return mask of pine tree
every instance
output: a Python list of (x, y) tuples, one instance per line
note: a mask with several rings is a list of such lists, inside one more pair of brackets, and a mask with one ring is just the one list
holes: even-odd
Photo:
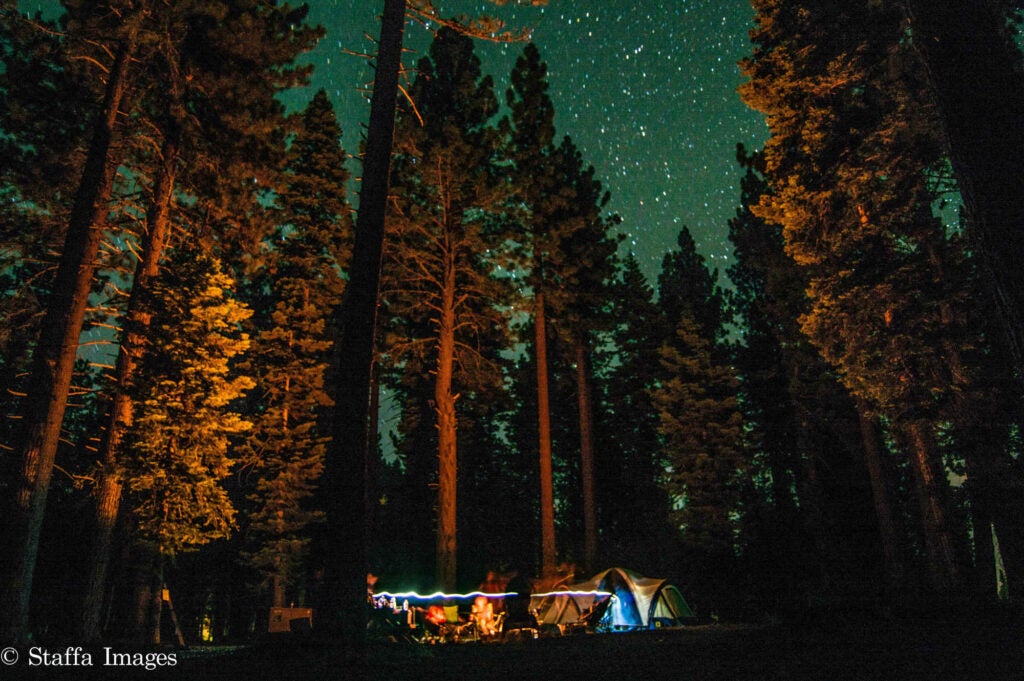
[[(145, 223), (132, 250), (139, 258), (130, 277), (130, 291), (118, 356), (108, 422), (100, 442), (101, 467), (96, 493), (96, 513), (89, 576), (80, 613), (79, 633), (85, 641), (97, 637), (112, 534), (118, 515), (122, 490), (120, 452), (122, 436), (131, 423), (133, 406), (127, 386), (145, 349), (144, 337), (150, 319), (142, 303), (156, 274), (175, 223), (183, 221), (189, 205), (209, 224), (191, 233), (208, 242), (218, 237), (222, 244), (243, 241), (236, 229), (230, 234), (210, 234), (234, 223), (256, 224), (240, 208), (257, 202), (251, 178), (261, 178), (268, 187), (284, 148), (284, 115), (275, 94), (305, 80), (309, 68), (294, 66), (296, 56), (311, 47), (321, 31), (301, 24), (306, 11), (257, 3), (236, 4), (224, 11), (208, 5), (180, 4), (150, 15), (152, 47), (137, 65), (137, 117), (146, 121), (123, 162), (133, 167), (137, 181), (146, 193)], [(225, 80), (222, 70), (234, 68), (235, 77)]]
[[(800, 320), (804, 331), (827, 360), (836, 367), (850, 392), (893, 420), (907, 444), (915, 477), (930, 580), (937, 589), (951, 588), (959, 578), (961, 534), (952, 516), (948, 486), (935, 440), (937, 421), (970, 378), (959, 351), (978, 342), (964, 323), (963, 253), (946, 239), (941, 223), (931, 212), (934, 199), (929, 170), (938, 166), (940, 147), (930, 109), (925, 102), (917, 64), (899, 39), (901, 15), (892, 8), (875, 4), (842, 6), (813, 2), (794, 7), (760, 2), (755, 54), (743, 66), (752, 79), (742, 90), (747, 102), (768, 114), (772, 136), (765, 148), (766, 170), (774, 191), (763, 198), (755, 213), (782, 226), (787, 250), (809, 273), (810, 308)], [(822, 31), (842, 40), (821, 40)]]
[(646, 565), (637, 564), (637, 569), (653, 574), (674, 569), (674, 562), (669, 550), (674, 546), (677, 532), (671, 531), (668, 519), (670, 507), (668, 495), (662, 484), (663, 459), (661, 453), (658, 410), (652, 403), (652, 392), (660, 375), (660, 348), (664, 338), (660, 309), (654, 301), (654, 292), (634, 257), (629, 255), (621, 265), (621, 270), (609, 293), (610, 316), (617, 322), (608, 334), (611, 347), (600, 376), (602, 417), (597, 423), (598, 440), (604, 444), (595, 451), (596, 491), (601, 542), (598, 554), (606, 564), (620, 564), (640, 560), (651, 561)]
[[(718, 360), (713, 339), (721, 331), (702, 325), (697, 310), (712, 316), (708, 300), (714, 299), (716, 291), (702, 258), (694, 251), (692, 239), (685, 228), (678, 239), (682, 249), (665, 255), (658, 298), (673, 331), (659, 349), (662, 377), (653, 391), (653, 402), (658, 411), (667, 468), (665, 483), (671, 497), (675, 520), (689, 546), (700, 548), (705, 560), (721, 560), (732, 552), (734, 543), (734, 518), (739, 502), (737, 480), (744, 467), (741, 451), (742, 429), (736, 394), (737, 384), (729, 366)], [(676, 286), (677, 282), (692, 282), (689, 286)]]
[(902, 541), (897, 537), (894, 504), (883, 464), (880, 432), (875, 445), (877, 426), (867, 413), (859, 415), (846, 391), (800, 329), (798, 319), (808, 307), (806, 273), (785, 253), (781, 227), (759, 218), (750, 211), (770, 189), (763, 175), (763, 158), (760, 153), (748, 154), (742, 145), (738, 148), (738, 163), (747, 170), (742, 181), (742, 206), (730, 223), (730, 238), (735, 248), (735, 263), (727, 270), (735, 290), (728, 300), (741, 334), (731, 352), (740, 380), (740, 404), (744, 419), (750, 482), (744, 504), (743, 552), (757, 579), (774, 585), (765, 594), (779, 601), (767, 607), (783, 607), (787, 599), (806, 597), (809, 591), (839, 595), (840, 581), (854, 563), (867, 579), (874, 580), (876, 551), (855, 511), (865, 502), (862, 459), (876, 462), (871, 479), (881, 542), (888, 572), (886, 583), (889, 588), (902, 587)]
[[(650, 394), (658, 417), (665, 471), (662, 478), (671, 503), (673, 524), (679, 528), (689, 571), (695, 574), (722, 574), (735, 551), (736, 518), (739, 511), (739, 480), (746, 464), (742, 455), (742, 425), (736, 399), (737, 385), (731, 368), (723, 362), (713, 340), (720, 332), (711, 329), (712, 339), (705, 336), (709, 331), (701, 326), (696, 311), (715, 291), (707, 287), (711, 282), (701, 256), (684, 251), (666, 254), (661, 282), (697, 282), (696, 290), (668, 289), (659, 298), (659, 304), (677, 315), (676, 319), (666, 316), (672, 331), (659, 348), (660, 374)], [(705, 583), (706, 597), (713, 598), (721, 588)], [(676, 267), (696, 267), (703, 271), (687, 273), (675, 271)], [(693, 243), (685, 230), (679, 241), (684, 247)]]
[(148, 347), (131, 387), (136, 407), (132, 428), (127, 435), (124, 474), (130, 496), (136, 536), (153, 556), (153, 597), (150, 641), (158, 644), (164, 560), (229, 535), (235, 526), (236, 510), (222, 483), (235, 465), (229, 454), (232, 438), (248, 431), (252, 425), (233, 406), (255, 383), (250, 377), (237, 375), (234, 364), (250, 343), (240, 327), (252, 312), (232, 298), (233, 280), (222, 272), (218, 260), (196, 252), (178, 249), (153, 286), (148, 308), (153, 318), (147, 336)]
[(581, 154), (567, 136), (556, 152), (560, 193), (574, 196), (570, 202), (572, 216), (565, 214), (558, 217), (565, 221), (574, 220), (572, 230), (567, 230), (559, 249), (561, 253), (558, 258), (550, 258), (549, 263), (557, 262), (557, 268), (548, 266), (552, 292), (545, 299), (554, 316), (555, 330), (569, 348), (575, 375), (582, 491), (584, 545), (582, 566), (588, 571), (594, 568), (598, 549), (597, 502), (595, 496), (593, 419), (591, 375), (592, 348), (596, 332), (612, 324), (604, 305), (614, 270), (614, 256), (621, 238), (610, 235), (611, 228), (619, 222), (618, 216), (600, 215), (611, 197), (595, 178), (593, 166), (585, 168)]
[(323, 515), (308, 504), (321, 473), (326, 440), (321, 421), (325, 408), (332, 404), (324, 386), (332, 331), (328, 317), (339, 301), (343, 287), (341, 272), (346, 263), (351, 224), (346, 197), (345, 151), (339, 146), (341, 131), (326, 93), (321, 89), (302, 113), (300, 128), (291, 147), (285, 188), (279, 195), (281, 225), (269, 245), (266, 292), (273, 305), (254, 321), (257, 331), (244, 370), (257, 379), (257, 407), (253, 430), (239, 449), (239, 456), (250, 461), (256, 474), (255, 489), (250, 492), (247, 530), (252, 548), (246, 559), (271, 586), (273, 606), (285, 606), (287, 590), (300, 582), (310, 539), (308, 526)]
[[(326, 626), (345, 631), (345, 640), (362, 650), (365, 632), (363, 607), (366, 565), (365, 504), (359, 512), (342, 500), (366, 497), (365, 479), (351, 474), (351, 470), (365, 470), (368, 444), (370, 392), (375, 343), (374, 338), (389, 183), (395, 110), (407, 7), (425, 19), (481, 37), (502, 40), (517, 38), (503, 31), (500, 22), (488, 21), (467, 23), (443, 19), (430, 0), (384, 0), (373, 90), (363, 162), (362, 182), (347, 296), (339, 310), (341, 333), (337, 347), (339, 389), (335, 395), (335, 435), (326, 460), (324, 486), (328, 492), (327, 522), (330, 538), (321, 543), (325, 561), (339, 567), (327, 574), (322, 602), (325, 609), (340, 615)], [(530, 0), (544, 4), (547, 0)]]
[(97, 44), (108, 46), (108, 64), (102, 104), (95, 114), (88, 149), (68, 220), (61, 256), (33, 355), (28, 394), (21, 404), (21, 418), (12, 442), (21, 468), (8, 503), (12, 529), (8, 536), (8, 568), (2, 596), (4, 622), (0, 630), (6, 640), (22, 640), (27, 636), (28, 610), (45, 506), (81, 332), (117, 164), (112, 157), (119, 125), (118, 115), (130, 87), (130, 64), (138, 46), (140, 25), (145, 15), (139, 8), (103, 4), (78, 17), (83, 35), (93, 37)]
[(899, 4), (905, 14), (909, 45), (923, 61), (930, 91), (965, 210), (968, 230), (983, 265), (984, 281), (1004, 327), (1018, 377), (1024, 375), (1024, 282), (1017, 261), (1024, 252), (1024, 210), (1017, 201), (1006, 198), (1016, 194), (1023, 171), (1024, 133), (1016, 123), (1024, 114), (1024, 81), (1020, 49), (1009, 27), (1015, 3), (989, 1), (973, 3), (966, 13), (962, 4), (948, 0), (927, 1), (907, 0)]
[(241, 324), (252, 312), (231, 298), (233, 283), (214, 258), (179, 249), (154, 285), (149, 308), (153, 318), (147, 340), (148, 349), (132, 387), (139, 407), (127, 442), (130, 454), (125, 466), (134, 503), (132, 512), (141, 536), (163, 554), (169, 556), (228, 535), (234, 525), (235, 511), (221, 483), (233, 466), (229, 453), (230, 437), (249, 431), (252, 425), (231, 407), (255, 383), (250, 377), (236, 375), (233, 364), (249, 347), (248, 336), (240, 331)]
[(497, 108), (490, 77), (482, 77), (471, 39), (443, 28), (432, 43), (429, 60), (422, 60), (410, 94), (416, 111), (403, 110), (398, 127), (392, 186), (396, 197), (389, 223), (390, 237), (385, 256), (389, 273), (386, 294), (390, 314), (407, 323), (407, 337), (391, 350), (398, 359), (406, 351), (417, 353), (434, 375), (433, 402), (436, 418), (439, 469), (438, 480), (437, 580), (443, 588), (454, 589), (456, 576), (457, 401), (461, 394), (500, 379), (487, 349), (495, 330), (504, 326), (504, 317), (496, 305), (501, 296), (489, 250), (500, 248), (505, 237), (495, 216), (503, 198), (492, 165), (497, 148), (496, 130), (487, 125)]
[[(29, 18), (11, 10), (0, 13), (0, 126), (4, 133), (0, 142), (0, 240), (6, 245), (0, 259), (0, 383), (8, 387), (0, 393), (0, 412), (17, 414), (19, 395), (23, 395), (31, 356), (38, 334), (42, 308), (49, 295), (55, 263), (53, 253), (58, 251), (74, 186), (74, 178), (80, 175), (81, 155), (75, 151), (84, 146), (86, 114), (96, 105), (91, 93), (77, 79), (73, 61), (69, 63), (67, 46), (58, 37), (60, 26), (37, 17)], [(16, 419), (0, 420), (0, 442), (11, 445)], [(13, 479), (12, 460), (4, 463), (4, 479)]]
[(534, 352), (537, 394), (537, 427), (540, 482), (541, 568), (544, 573), (553, 572), (557, 559), (554, 502), (547, 352), (546, 304), (543, 277), (545, 247), (539, 241), (539, 231), (551, 227), (540, 208), (554, 193), (555, 181), (549, 160), (554, 150), (554, 109), (547, 93), (546, 68), (535, 45), (529, 44), (518, 59), (511, 75), (511, 87), (506, 94), (506, 101), (511, 111), (507, 124), (510, 149), (508, 153), (514, 164), (514, 173), (511, 182), (519, 196), (512, 200), (522, 205), (526, 213), (526, 233), (523, 238), (530, 287), (533, 293)]

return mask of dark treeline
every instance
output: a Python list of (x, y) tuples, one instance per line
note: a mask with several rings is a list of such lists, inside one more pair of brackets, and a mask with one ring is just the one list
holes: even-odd
[[(367, 567), (389, 587), (472, 589), (492, 570), (546, 579), (618, 565), (676, 580), (701, 616), (739, 620), (848, 608), (868, 611), (1017, 596), (1024, 566), (1019, 270), (1011, 266), (1023, 225), (1008, 205), (1021, 177), (1018, 122), (1024, 90), (1013, 3), (982, 0), (969, 32), (990, 51), (963, 58), (951, 81), (948, 4), (754, 0), (757, 17), (741, 97), (768, 118), (770, 137), (763, 150), (737, 149), (741, 206), (727, 227), (736, 254), (724, 289), (685, 228), (652, 283), (624, 247), (607, 189), (571, 138), (556, 131), (543, 54), (526, 42), (502, 92), (454, 22), (439, 29), (397, 107), (373, 356), (372, 444), (364, 471), (366, 499), (330, 499), (330, 507), (364, 508)], [(244, 640), (265, 630), (268, 607), (322, 603), (326, 565), (324, 477), (340, 385), (336, 353), (354, 240), (350, 169), (332, 104), (323, 91), (290, 114), (277, 98), (310, 78), (297, 61), (322, 35), (301, 9), (260, 0), (65, 2), (63, 18), (52, 22), (0, 8), (0, 244), (0, 466), (3, 636), (18, 639), (159, 642), (170, 634), (169, 603), (188, 641)], [(979, 122), (1011, 152), (977, 151)], [(974, 93), (997, 64), (999, 92)]]

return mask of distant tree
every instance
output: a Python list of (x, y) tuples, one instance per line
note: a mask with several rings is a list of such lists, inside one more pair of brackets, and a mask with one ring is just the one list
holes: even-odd
[[(736, 398), (737, 389), (736, 378), (698, 321), (695, 309), (712, 294), (704, 283), (692, 290), (673, 289), (658, 301), (677, 314), (670, 335), (659, 348), (661, 374), (651, 391), (653, 404), (657, 411), (665, 469), (663, 480), (671, 502), (673, 524), (679, 528), (689, 570), (696, 574), (722, 574), (734, 554), (736, 525), (739, 509), (739, 480), (745, 465), (742, 454), (742, 424)], [(661, 280), (667, 282), (711, 282), (694, 272), (676, 272), (675, 267), (694, 267), (708, 273), (701, 257), (684, 250), (693, 242), (684, 228), (680, 241), (683, 251), (667, 253)], [(707, 597), (714, 599), (716, 588), (706, 583)]]
[[(735, 517), (739, 506), (738, 481), (745, 464), (741, 454), (742, 424), (737, 402), (737, 383), (730, 367), (716, 357), (712, 336), (720, 334), (717, 328), (706, 328), (700, 323), (696, 310), (711, 312), (706, 302), (715, 295), (715, 287), (701, 257), (695, 253), (689, 232), (684, 228), (679, 238), (681, 249), (665, 255), (659, 299), (666, 310), (675, 315), (671, 334), (660, 348), (661, 378), (653, 390), (653, 402), (658, 411), (666, 466), (665, 483), (673, 504), (673, 516), (690, 550), (699, 550), (704, 561), (716, 562), (731, 554), (734, 546)], [(667, 282), (693, 282), (692, 286), (668, 286)]]
[(505, 96), (511, 113), (507, 120), (509, 143), (508, 155), (515, 166), (511, 180), (516, 195), (512, 200), (523, 210), (526, 233), (521, 243), (525, 251), (523, 267), (529, 272), (529, 282), (533, 298), (534, 356), (536, 371), (541, 533), (541, 570), (546, 573), (553, 571), (557, 560), (555, 525), (549, 393), (549, 373), (547, 359), (546, 293), (544, 279), (546, 251), (551, 248), (540, 242), (542, 231), (555, 229), (543, 211), (553, 197), (556, 184), (550, 159), (554, 152), (554, 110), (548, 93), (547, 70), (536, 47), (528, 43), (511, 73), (511, 86)]
[[(557, 562), (551, 445), (549, 338), (560, 335), (568, 342), (576, 359), (578, 408), (584, 494), (585, 561), (593, 561), (596, 548), (596, 511), (592, 474), (593, 460), (586, 350), (590, 331), (596, 326), (595, 297), (601, 284), (611, 277), (611, 257), (617, 245), (607, 232), (617, 219), (600, 215), (609, 198), (569, 137), (555, 145), (554, 110), (548, 93), (547, 70), (536, 47), (530, 44), (516, 61), (506, 98), (511, 113), (506, 122), (512, 168), (513, 204), (521, 214), (524, 231), (520, 238), (521, 262), (533, 300), (534, 355), (537, 373), (541, 506), (541, 536), (542, 572), (552, 572)], [(548, 328), (552, 318), (558, 324)]]
[(621, 237), (611, 235), (611, 228), (620, 222), (618, 216), (605, 216), (601, 214), (610, 197), (595, 178), (593, 166), (584, 168), (582, 157), (569, 138), (565, 138), (558, 152), (562, 192), (572, 192), (578, 223), (573, 231), (567, 234), (561, 245), (562, 254), (557, 270), (550, 276), (557, 290), (548, 297), (548, 302), (556, 313), (556, 331), (570, 349), (570, 362), (574, 367), (580, 449), (584, 540), (583, 567), (589, 571), (595, 568), (598, 542), (597, 503), (595, 485), (595, 449), (593, 415), (592, 356), (597, 332), (613, 323), (606, 306), (609, 286), (614, 275), (615, 255)]
[(698, 325), (698, 332), (715, 347), (724, 336), (723, 296), (717, 285), (717, 271), (708, 271), (704, 257), (698, 253), (695, 242), (688, 228), (683, 228), (677, 238), (678, 248), (667, 253), (664, 257), (658, 279), (658, 301), (667, 325), (667, 335), (671, 336), (674, 332), (674, 327), (683, 313), (691, 314)]
[(620, 273), (610, 287), (608, 301), (614, 326), (601, 336), (608, 355), (599, 362), (598, 383), (601, 387), (600, 418), (596, 425), (597, 438), (603, 445), (595, 450), (595, 482), (601, 540), (597, 553), (606, 564), (636, 564), (639, 570), (663, 574), (675, 568), (671, 555), (679, 532), (671, 531), (669, 520), (669, 496), (662, 483), (664, 467), (660, 441), (658, 409), (652, 404), (652, 392), (660, 375), (660, 349), (664, 336), (660, 310), (654, 299), (654, 290), (631, 254), (620, 265)]
[[(125, 475), (132, 502), (132, 517), (138, 537), (148, 545), (155, 555), (154, 584), (157, 588), (153, 606), (157, 611), (164, 559), (229, 535), (235, 524), (236, 511), (222, 483), (235, 465), (229, 455), (230, 440), (253, 426), (232, 407), (255, 383), (250, 377), (237, 375), (234, 364), (249, 347), (249, 337), (239, 329), (252, 312), (232, 298), (233, 283), (214, 258), (179, 248), (153, 286), (148, 306), (152, 319), (147, 336), (147, 352), (140, 363), (132, 387), (136, 405), (135, 417), (126, 441)], [(159, 643), (158, 612), (151, 640)]]
[(327, 95), (321, 89), (302, 113), (297, 135), (292, 142), (282, 189), (278, 196), (280, 227), (271, 235), (263, 261), (266, 274), (262, 292), (265, 297), (249, 357), (240, 367), (256, 380), (254, 426), (238, 453), (255, 471), (255, 488), (250, 492), (246, 528), (250, 547), (245, 558), (271, 586), (272, 606), (281, 607), (287, 604), (286, 591), (300, 583), (310, 540), (309, 525), (323, 515), (308, 504), (323, 468), (323, 457), (327, 439), (321, 418), (331, 403), (325, 384), (333, 331), (329, 319), (341, 296), (351, 234), (351, 221), (346, 195), (345, 151), (339, 146), (342, 133)]

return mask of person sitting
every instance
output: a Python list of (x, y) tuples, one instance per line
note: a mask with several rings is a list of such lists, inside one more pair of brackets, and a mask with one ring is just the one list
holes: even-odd
[(489, 637), (494, 636), (497, 632), (496, 623), (494, 619), (494, 610), (489, 598), (481, 595), (476, 597), (472, 606), (471, 612), (471, 616), (481, 637)]

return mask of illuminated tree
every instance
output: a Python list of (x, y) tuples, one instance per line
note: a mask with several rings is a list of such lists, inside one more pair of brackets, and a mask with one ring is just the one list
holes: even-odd
[(970, 382), (970, 371), (960, 356), (979, 340), (965, 322), (964, 253), (960, 244), (947, 238), (940, 220), (932, 214), (935, 173), (941, 150), (932, 108), (927, 105), (918, 64), (900, 37), (901, 15), (895, 8), (875, 3), (837, 5), (821, 2), (790, 3), (757, 2), (758, 26), (754, 33), (755, 54), (742, 65), (752, 80), (741, 89), (746, 102), (767, 114), (772, 135), (765, 148), (766, 174), (774, 190), (762, 198), (754, 213), (782, 226), (787, 251), (808, 273), (810, 306), (801, 319), (802, 329), (828, 361), (836, 366), (846, 387), (874, 411), (888, 417), (907, 447), (920, 507), (921, 528), (931, 583), (940, 590), (952, 587), (960, 579), (962, 534), (952, 515), (947, 479), (936, 442), (936, 424)]
[(497, 305), (502, 297), (491, 254), (501, 248), (506, 235), (495, 215), (503, 199), (493, 165), (498, 147), (496, 129), (487, 125), (497, 109), (490, 77), (482, 78), (471, 40), (449, 29), (440, 30), (432, 44), (429, 59), (421, 60), (410, 94), (416, 110), (404, 109), (398, 125), (392, 184), (395, 197), (388, 225), (390, 237), (385, 252), (388, 280), (385, 291), (389, 314), (404, 327), (388, 351), (399, 363), (407, 352), (419, 357), (413, 365), (427, 367), (433, 377), (432, 407), (435, 413), (438, 457), (437, 579), (442, 588), (454, 589), (456, 574), (457, 400), (484, 385), (497, 383), (501, 377), (487, 350), (497, 329), (504, 328), (504, 316)]
[(835, 593), (853, 563), (869, 580), (875, 577), (877, 545), (863, 528), (868, 517), (865, 472), (869, 470), (889, 589), (903, 588), (903, 548), (889, 478), (894, 475), (875, 416), (858, 409), (834, 373), (800, 329), (799, 318), (808, 308), (806, 272), (785, 253), (781, 227), (756, 216), (750, 211), (770, 189), (763, 175), (763, 159), (760, 153), (749, 153), (740, 145), (737, 158), (746, 171), (742, 181), (741, 207), (729, 223), (735, 258), (727, 273), (735, 288), (728, 302), (742, 331), (731, 352), (740, 381), (740, 406), (743, 414), (749, 472), (743, 522), (743, 553), (759, 579), (772, 586), (764, 591), (768, 599), (779, 599), (767, 607), (782, 606), (787, 599), (805, 597), (809, 590)]
[(248, 431), (252, 425), (233, 406), (255, 383), (250, 377), (237, 375), (234, 363), (249, 348), (249, 338), (240, 328), (252, 312), (232, 298), (233, 282), (215, 258), (179, 248), (153, 285), (147, 308), (152, 317), (146, 339), (147, 351), (139, 364), (131, 387), (135, 404), (135, 418), (126, 439), (125, 476), (131, 499), (132, 517), (137, 535), (155, 554), (154, 584), (157, 588), (154, 603), (158, 609), (164, 558), (228, 536), (234, 527), (236, 511), (222, 483), (235, 465), (228, 452), (233, 438)]
[[(175, 223), (185, 222), (189, 207), (202, 212), (202, 221), (215, 226), (209, 236), (223, 244), (246, 240), (230, 224), (245, 223), (245, 230), (258, 222), (241, 215), (243, 207), (256, 201), (252, 179), (259, 178), (268, 187), (283, 154), (285, 122), (283, 108), (276, 98), (278, 92), (305, 81), (310, 69), (293, 64), (297, 55), (311, 47), (321, 31), (301, 24), (306, 11), (254, 2), (237, 4), (226, 10), (207, 4), (166, 6), (150, 37), (154, 44), (136, 65), (137, 118), (146, 120), (122, 162), (133, 167), (137, 181), (144, 191), (145, 221), (130, 250), (139, 258), (129, 276), (129, 294), (107, 422), (100, 441), (100, 463), (88, 580), (80, 613), (79, 632), (85, 641), (98, 636), (112, 533), (118, 516), (122, 491), (120, 443), (133, 418), (129, 385), (137, 363), (144, 353), (149, 316), (142, 303), (156, 274)], [(236, 72), (231, 81), (222, 78), (225, 67)], [(252, 46), (259, 44), (259, 56), (254, 56)]]

